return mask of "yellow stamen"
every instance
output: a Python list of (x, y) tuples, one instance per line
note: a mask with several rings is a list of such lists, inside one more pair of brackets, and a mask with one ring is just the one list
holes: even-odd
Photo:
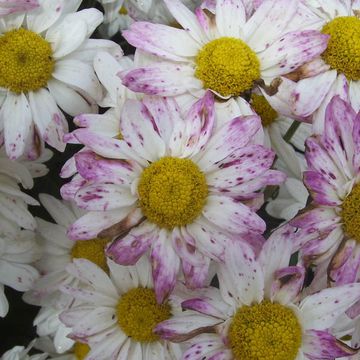
[(301, 345), (302, 335), (301, 327), (297, 318), (293, 311), (289, 308), (279, 304), (266, 301), (250, 306), (244, 306), (238, 309), (230, 325), (229, 332), (229, 341), (235, 360), (295, 360)]
[(39, 35), (29, 30), (21, 28), (7, 32), (0, 38), (0, 86), (16, 93), (35, 91), (45, 86), (52, 75), (54, 68), (54, 61), (52, 57), (53, 53), (50, 43), (45, 40)]
[(326, 50), (322, 55), (322, 57), (327, 64), (332, 68), (343, 74), (350, 80), (360, 80), (360, 19), (354, 16), (350, 16), (348, 17), (337, 17), (325, 25), (322, 29), (322, 33), (330, 35), (330, 39)]
[(244, 42), (239, 39), (228, 37), (222, 37), (208, 43), (201, 49), (196, 58), (196, 67), (195, 76), (204, 82), (204, 87), (215, 91), (223, 96), (237, 96), (253, 87), (253, 82), (260, 78), (260, 63), (255, 52)]
[(75, 356), (77, 360), (84, 360), (90, 351), (90, 347), (87, 344), (76, 342), (74, 346), (74, 350)]
[(350, 237), (354, 239), (360, 244), (360, 184), (356, 184), (350, 193), (345, 199), (342, 204), (341, 216), (345, 233)]
[(205, 204), (208, 193), (208, 188), (204, 174), (199, 169), (197, 165), (188, 159), (184, 159), (168, 157), (164, 157), (151, 165), (143, 171), (138, 187), (140, 206), (145, 216), (152, 222), (163, 228), (172, 229), (177, 226), (183, 226), (190, 223), (199, 216)]
[(255, 94), (253, 93), (251, 97), (251, 106), (260, 117), (262, 122), (263, 127), (267, 127), (270, 125), (274, 122), (275, 122), (278, 117), (278, 115), (276, 111), (272, 108), (264, 96)]
[(127, 15), (128, 13), (128, 12), (125, 6), (122, 6), (119, 10), (119, 14), (122, 15)]
[(158, 341), (159, 337), (155, 334), (153, 332), (154, 327), (161, 322), (170, 318), (171, 316), (171, 307), (167, 304), (157, 304), (154, 290), (146, 288), (133, 288), (122, 296), (117, 306), (117, 311), (118, 323), (119, 325), (126, 335), (139, 342), (151, 342)]
[(109, 238), (96, 238), (89, 240), (81, 240), (76, 242), (71, 251), (71, 255), (72, 259), (75, 258), (81, 258), (86, 259), (94, 263), (100, 267), (105, 271), (108, 272), (108, 268), (106, 260), (105, 250), (105, 246), (109, 243)]

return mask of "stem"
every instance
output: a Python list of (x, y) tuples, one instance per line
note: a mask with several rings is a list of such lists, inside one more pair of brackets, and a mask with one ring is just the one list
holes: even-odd
[(293, 122), (285, 134), (283, 138), (287, 143), (290, 143), (290, 141), (293, 136), (301, 124), (301, 122), (294, 120)]

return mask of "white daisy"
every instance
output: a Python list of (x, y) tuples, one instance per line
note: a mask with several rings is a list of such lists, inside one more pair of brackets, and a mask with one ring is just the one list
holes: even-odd
[(181, 351), (179, 346), (160, 339), (153, 332), (153, 328), (162, 321), (171, 317), (174, 313), (181, 311), (168, 302), (157, 304), (152, 281), (149, 259), (142, 258), (135, 266), (120, 266), (110, 260), (108, 261), (109, 275), (94, 264), (84, 259), (76, 259), (67, 270), (80, 280), (78, 287), (63, 286), (63, 291), (79, 300), (79, 304), (64, 312), (61, 316), (61, 320), (72, 329), (71, 337), (88, 343), (91, 349), (86, 359), (102, 360), (109, 359), (118, 360), (122, 359), (135, 360), (143, 359), (150, 360), (180, 360)]
[(58, 106), (67, 113), (73, 116), (83, 112), (94, 112), (97, 107), (96, 102), (102, 99), (102, 90), (93, 69), (92, 62), (95, 52), (101, 49), (118, 49), (117, 44), (103, 40), (88, 40), (91, 34), (103, 19), (102, 13), (95, 9), (87, 9), (75, 12), (81, 1), (68, 2), (61, 0), (40, 0), (38, 8), (24, 15), (14, 15), (0, 19), (0, 77), (1, 97), (0, 124), (1, 134), (4, 138), (7, 153), (10, 158), (18, 158), (24, 153), (32, 159), (39, 155), (41, 148), (40, 144), (44, 141), (62, 152), (65, 147), (62, 138), (68, 127), (63, 113), (59, 110)]
[(313, 115), (314, 133), (322, 134), (324, 128), (325, 110), (333, 96), (338, 95), (344, 100), (350, 102), (355, 111), (360, 110), (360, 23), (359, 15), (360, 7), (359, 0), (301, 0), (310, 11), (313, 22), (311, 28), (331, 36), (326, 50), (310, 67), (310, 74), (304, 73), (308, 78), (299, 81), (292, 94), (293, 102), (292, 106), (295, 113), (304, 116)]
[(128, 100), (124, 105), (120, 125), (123, 140), (99, 137), (89, 131), (75, 134), (79, 141), (95, 152), (79, 152), (75, 156), (78, 173), (71, 182), (63, 186), (61, 195), (75, 200), (78, 206), (91, 211), (70, 226), (69, 236), (74, 239), (85, 239), (100, 236), (117, 237), (106, 251), (115, 261), (124, 265), (133, 264), (150, 248), (155, 286), (159, 302), (167, 296), (174, 286), (178, 272), (181, 268), (190, 287), (198, 287), (206, 278), (210, 259), (221, 260), (227, 239), (235, 237), (241, 241), (251, 242), (255, 249), (260, 249), (263, 239), (260, 234), (265, 230), (265, 223), (255, 212), (254, 202), (260, 197), (259, 190), (268, 184), (277, 184), (284, 180), (284, 174), (270, 169), (275, 153), (253, 142), (261, 126), (258, 116), (241, 116), (216, 125), (215, 121), (213, 96), (209, 91), (204, 98), (195, 103), (186, 116), (182, 117), (174, 98), (145, 97), (142, 101)]
[(59, 319), (60, 313), (69, 307), (73, 302), (73, 298), (59, 292), (59, 287), (64, 284), (76, 285), (77, 281), (73, 276), (66, 271), (66, 267), (75, 258), (86, 258), (106, 270), (107, 268), (105, 253), (105, 246), (109, 241), (109, 239), (93, 239), (89, 241), (81, 241), (75, 242), (69, 239), (66, 233), (69, 226), (81, 216), (85, 213), (71, 203), (59, 200), (47, 194), (40, 194), (39, 197), (42, 204), (52, 217), (56, 223), (52, 223), (36, 217), (37, 225), (37, 230), (40, 242), (43, 248), (43, 256), (35, 264), (41, 275), (33, 285), (31, 289), (24, 294), (23, 299), (28, 303), (42, 307), (34, 321), (39, 336), (52, 336), (57, 354), (67, 352), (74, 345), (74, 341), (68, 338), (70, 331)]
[(8, 15), (14, 13), (26, 11), (34, 9), (39, 6), (38, 1), (39, 0), (0, 0), (0, 16)]
[[(19, 162), (8, 159), (2, 147), (0, 151), (0, 232), (10, 237), (14, 236), (17, 234), (19, 226), (25, 229), (34, 230), (36, 226), (35, 220), (28, 210), (28, 205), (39, 205), (38, 202), (28, 195), (21, 191), (19, 184), (25, 189), (29, 189), (33, 187), (33, 177), (27, 167), (27, 163), (23, 164)], [(43, 166), (37, 167), (35, 165), (31, 168), (44, 171)]]
[[(194, 14), (178, 0), (165, 1), (169, 10), (182, 28), (176, 29), (165, 25), (137, 22), (131, 25), (130, 29), (123, 32), (123, 36), (135, 47), (158, 57), (157, 62), (149, 66), (122, 73), (123, 83), (134, 91), (155, 95), (172, 96), (189, 93), (201, 98), (208, 88), (220, 97), (226, 99), (232, 96), (238, 96), (251, 89), (258, 83), (270, 84), (274, 78), (288, 73), (317, 56), (326, 48), (328, 36), (315, 31), (290, 31), (290, 26), (296, 16), (298, 5), (298, 0), (270, 0), (263, 2), (249, 18), (246, 17), (245, 3), (241, 0), (220, 0), (216, 2), (215, 15), (198, 8)], [(273, 84), (272, 91), (277, 87)]]
[(30, 289), (39, 275), (36, 269), (31, 264), (33, 263), (41, 257), (41, 249), (35, 240), (35, 236), (33, 232), (26, 230), (21, 230), (19, 227), (16, 234), (11, 237), (4, 235), (0, 235), (0, 317), (4, 317), (7, 313), (9, 308), (8, 302), (4, 293), (4, 285), (9, 286), (18, 291), (26, 291)]
[(335, 323), (336, 318), (360, 298), (360, 284), (352, 284), (330, 289), (326, 289), (299, 301), (299, 296), (304, 282), (305, 270), (302, 266), (288, 266), (291, 254), (294, 250), (291, 238), (291, 230), (287, 226), (272, 235), (265, 244), (257, 260), (250, 247), (241, 243), (229, 243), (225, 255), (225, 262), (220, 264), (218, 274), (220, 289), (208, 288), (194, 292), (194, 298), (182, 302), (182, 308), (196, 310), (198, 314), (184, 312), (162, 323), (155, 328), (155, 332), (165, 339), (175, 341), (181, 341), (192, 338), (193, 345), (184, 353), (183, 359), (190, 360), (211, 359), (234, 360), (294, 360), (333, 359), (338, 357), (356, 354), (357, 350), (349, 347), (335, 338), (328, 330)]

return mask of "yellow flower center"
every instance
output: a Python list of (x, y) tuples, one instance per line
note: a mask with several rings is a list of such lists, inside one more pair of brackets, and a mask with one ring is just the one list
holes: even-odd
[(183, 226), (190, 223), (199, 216), (204, 205), (208, 194), (208, 188), (204, 174), (199, 169), (197, 165), (188, 159), (184, 159), (168, 157), (165, 157), (153, 163), (147, 168), (142, 173), (138, 187), (140, 206), (145, 216), (152, 222), (163, 228), (172, 229), (178, 226)]
[(350, 237), (355, 239), (360, 244), (360, 184), (356, 184), (350, 193), (345, 199), (342, 204), (341, 216), (345, 233)]
[(237, 96), (247, 90), (251, 89), (254, 81), (260, 78), (260, 63), (256, 55), (246, 43), (239, 39), (228, 37), (221, 37), (206, 44), (199, 52), (196, 58), (196, 67), (195, 76), (203, 81), (205, 87), (213, 90), (223, 96)]
[(360, 80), (360, 20), (356, 17), (337, 17), (325, 25), (322, 30), (322, 33), (330, 35), (328, 46), (322, 56), (324, 60), (332, 69), (336, 69), (339, 73), (344, 73), (347, 78), (351, 80)]
[(53, 72), (54, 68), (54, 61), (51, 54), (53, 54), (50, 43), (45, 40), (39, 35), (29, 30), (21, 28), (7, 32), (0, 38), (0, 86), (16, 93), (35, 91), (43, 87), (45, 87)]
[(81, 258), (86, 259), (94, 263), (104, 270), (104, 271), (108, 272), (108, 269), (105, 252), (105, 247), (109, 242), (108, 238), (97, 238), (89, 240), (80, 240), (76, 242), (71, 251), (71, 259), (77, 258)]
[(229, 332), (229, 341), (235, 360), (294, 360), (301, 345), (302, 335), (301, 327), (295, 314), (291, 309), (279, 304), (266, 301), (250, 306), (244, 306), (238, 309), (230, 325)]
[(118, 13), (121, 15), (127, 15), (128, 13), (128, 12), (125, 6), (123, 6), (119, 9)]
[(272, 108), (264, 96), (255, 94), (253, 93), (251, 97), (251, 106), (260, 117), (262, 122), (263, 127), (267, 127), (273, 123), (277, 119), (278, 115), (276, 111)]
[(90, 347), (86, 344), (76, 342), (74, 347), (74, 351), (76, 359), (79, 360), (84, 360), (90, 351)]
[(155, 293), (153, 289), (143, 288), (138, 288), (133, 288), (121, 297), (117, 307), (118, 324), (127, 336), (132, 338), (136, 341), (141, 342), (151, 342), (158, 341), (160, 337), (153, 333), (153, 328), (161, 322), (170, 318), (171, 316), (171, 308), (169, 304), (157, 304)]

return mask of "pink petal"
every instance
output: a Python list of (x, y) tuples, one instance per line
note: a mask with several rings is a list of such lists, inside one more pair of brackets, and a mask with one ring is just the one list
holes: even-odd
[(129, 43), (139, 49), (151, 54), (168, 60), (184, 62), (186, 61), (188, 57), (195, 57), (201, 46), (191, 37), (189, 33), (184, 30), (160, 24), (155, 24), (140, 21), (132, 24), (129, 29), (122, 32), (122, 34)]
[(303, 351), (306, 356), (310, 359), (317, 360), (321, 360), (326, 359), (331, 360), (335, 358), (351, 356), (357, 353), (357, 350), (351, 348), (344, 343), (338, 340), (332, 335), (325, 331), (307, 330), (303, 339)]
[(186, 64), (165, 62), (158, 62), (158, 63), (145, 67), (119, 73), (118, 75), (121, 77), (123, 85), (136, 92), (141, 92), (149, 95), (172, 96), (183, 94), (192, 90), (194, 91), (203, 88), (202, 82), (194, 77), (194, 69), (190, 66)]
[(169, 235), (166, 230), (160, 230), (158, 237), (154, 240), (151, 251), (152, 274), (153, 276), (155, 292), (158, 303), (162, 303), (169, 295), (173, 289), (175, 285), (180, 265), (180, 259), (172, 247)]
[(154, 225), (150, 223), (146, 221), (134, 228), (123, 238), (115, 239), (107, 249), (106, 254), (114, 261), (119, 264), (124, 265), (134, 265), (147, 250), (148, 250), (155, 239), (157, 230), (154, 230)]

